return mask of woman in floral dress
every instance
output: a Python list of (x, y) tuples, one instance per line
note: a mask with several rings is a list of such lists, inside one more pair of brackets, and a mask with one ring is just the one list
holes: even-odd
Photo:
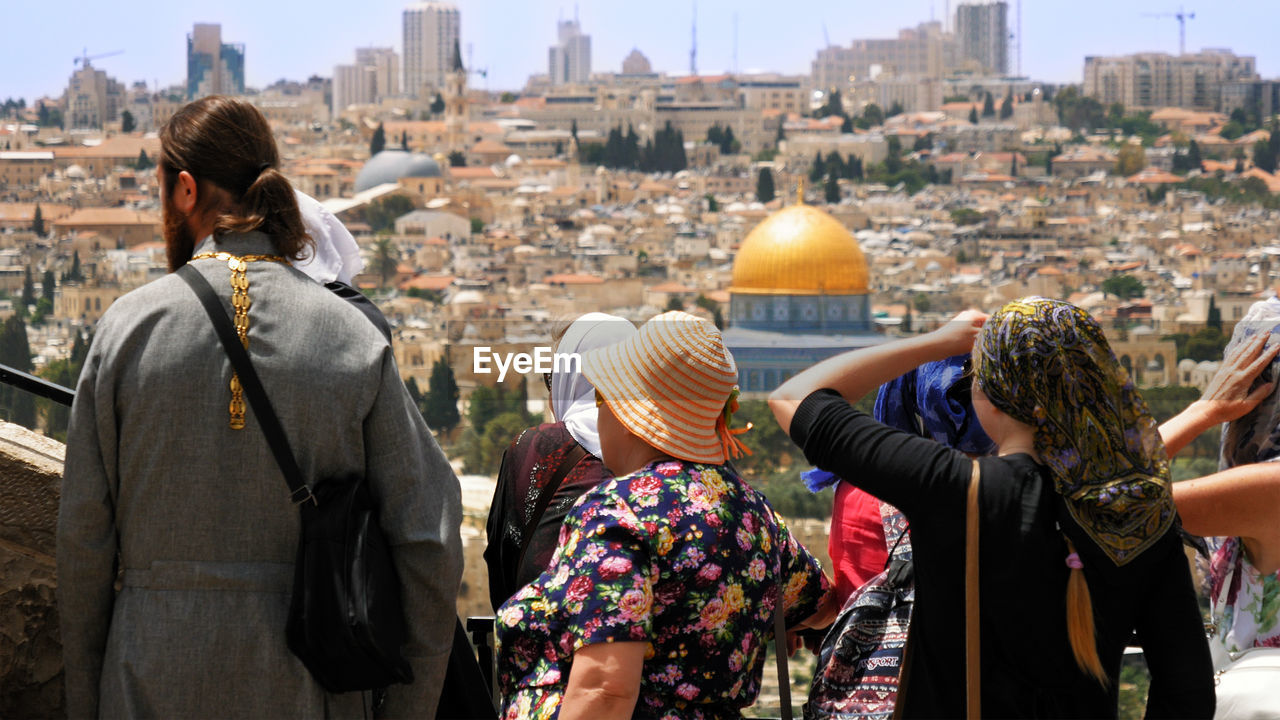
[[(1280, 505), (1280, 395), (1275, 382), (1277, 375), (1276, 356), (1280, 349), (1280, 298), (1256, 303), (1236, 325), (1223, 365), (1200, 400), (1160, 428), (1171, 456), (1205, 429), (1224, 420), (1219, 473), (1174, 485), (1174, 498), (1185, 527), (1194, 534), (1215, 538), (1206, 591), (1212, 603), (1218, 629), (1211, 641), (1217, 670), (1237, 654), (1254, 647), (1280, 647)], [(1232, 400), (1249, 412), (1229, 407)], [(1224, 598), (1222, 588), (1229, 577), (1230, 585)]]
[(836, 610), (818, 562), (796, 541), (762, 495), (743, 482), (725, 462), (741, 448), (727, 424), (734, 405), (736, 366), (713, 325), (679, 311), (651, 319), (632, 339), (583, 355), (583, 373), (599, 391), (599, 432), (604, 462), (617, 476), (585, 494), (567, 517), (548, 570), (498, 610), (499, 674), (506, 718), (733, 718), (757, 699), (779, 591), (788, 629), (825, 626)]

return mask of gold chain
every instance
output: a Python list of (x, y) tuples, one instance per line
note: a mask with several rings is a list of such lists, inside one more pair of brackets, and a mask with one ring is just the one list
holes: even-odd
[[(231, 299), (234, 312), (233, 323), (242, 344), (247, 350), (249, 345), (248, 332), (249, 324), (248, 311), (251, 304), (248, 294), (249, 284), (246, 272), (248, 262), (263, 261), (287, 263), (286, 259), (277, 255), (264, 255), (252, 254), (237, 256), (227, 252), (209, 252), (194, 256), (190, 260), (216, 259), (227, 263), (230, 273), (230, 282), (232, 289)], [(243, 395), (243, 389), (237, 374), (233, 372), (230, 383), (231, 397), (229, 408), (230, 416), (229, 427), (234, 430), (244, 429), (246, 407)]]

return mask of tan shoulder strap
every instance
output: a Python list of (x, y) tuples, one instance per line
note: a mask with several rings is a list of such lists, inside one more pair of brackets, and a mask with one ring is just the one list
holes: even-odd
[(967, 720), (978, 720), (981, 716), (980, 651), (979, 560), (979, 492), (980, 470), (979, 460), (975, 458), (972, 463), (972, 474), (967, 495), (966, 526), (965, 601), (966, 670)]

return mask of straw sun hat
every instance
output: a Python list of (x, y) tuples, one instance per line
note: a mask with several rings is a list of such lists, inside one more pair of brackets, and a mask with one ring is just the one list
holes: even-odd
[(585, 352), (582, 356), (582, 374), (597, 388), (617, 418), (628, 431), (654, 447), (680, 460), (722, 465), (728, 457), (746, 449), (733, 436), (740, 432), (728, 430), (729, 413), (736, 409), (737, 366), (714, 325), (685, 312), (671, 311), (652, 318), (633, 336), (617, 344)]

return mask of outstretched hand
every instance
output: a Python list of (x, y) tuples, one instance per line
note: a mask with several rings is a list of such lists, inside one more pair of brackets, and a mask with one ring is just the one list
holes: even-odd
[(957, 355), (966, 355), (972, 352), (974, 343), (989, 315), (973, 308), (962, 312), (933, 332), (946, 350), (945, 358)]
[(1255, 408), (1275, 387), (1275, 380), (1254, 386), (1262, 371), (1272, 363), (1280, 352), (1280, 342), (1265, 347), (1272, 334), (1262, 332), (1237, 345), (1224, 359), (1223, 363), (1206, 388), (1199, 402), (1217, 423), (1228, 422), (1240, 418)]

